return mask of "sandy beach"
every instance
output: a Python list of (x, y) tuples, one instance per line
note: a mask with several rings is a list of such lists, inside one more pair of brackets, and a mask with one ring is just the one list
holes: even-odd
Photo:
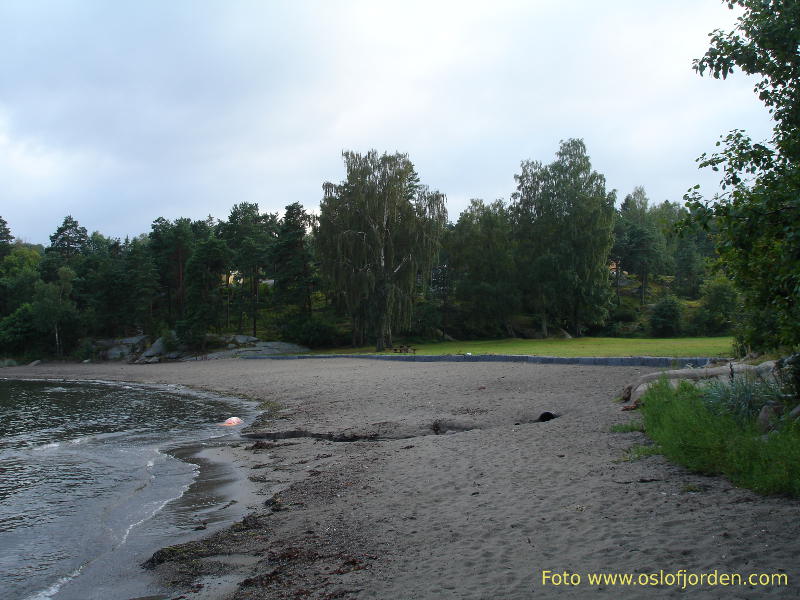
[[(344, 359), (317, 360), (222, 360), (150, 365), (104, 364), (56, 364), (2, 369), (0, 377), (88, 379), (176, 384), (268, 402), (268, 409), (242, 440), (216, 454), (249, 473), (239, 493), (251, 514), (229, 528), (193, 542), (156, 553), (148, 566), (175, 591), (169, 598), (208, 599), (374, 599), (615, 598), (692, 597), (707, 598), (800, 597), (798, 501), (764, 497), (736, 488), (722, 478), (693, 475), (658, 456), (626, 461), (626, 450), (647, 440), (642, 433), (611, 433), (611, 426), (640, 418), (612, 402), (624, 385), (652, 368), (510, 363), (416, 363)], [(789, 585), (683, 585), (680, 577), (668, 586), (669, 575), (683, 574), (786, 574)], [(589, 573), (660, 575), (659, 585), (617, 585), (589, 582)], [(540, 423), (544, 411), (559, 417)], [(565, 571), (573, 576), (556, 586)]]

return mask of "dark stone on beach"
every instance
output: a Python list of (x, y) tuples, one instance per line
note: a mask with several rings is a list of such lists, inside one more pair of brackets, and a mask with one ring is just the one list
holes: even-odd
[(558, 417), (558, 415), (554, 413), (547, 411), (546, 411), (542, 413), (541, 414), (537, 420), (539, 422), (546, 422), (554, 419)]

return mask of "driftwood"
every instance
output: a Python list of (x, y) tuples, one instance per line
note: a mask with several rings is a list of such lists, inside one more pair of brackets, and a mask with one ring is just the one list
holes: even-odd
[(681, 369), (650, 373), (641, 376), (636, 380), (623, 388), (621, 395), (622, 403), (632, 403), (628, 406), (624, 406), (622, 410), (632, 410), (638, 407), (640, 399), (653, 383), (665, 377), (673, 387), (677, 387), (681, 380), (694, 381), (715, 378), (729, 378), (736, 374), (749, 373), (762, 377), (768, 376), (773, 370), (775, 366), (775, 361), (768, 361), (757, 365), (752, 365), (740, 363), (730, 363), (726, 366), (690, 369)]

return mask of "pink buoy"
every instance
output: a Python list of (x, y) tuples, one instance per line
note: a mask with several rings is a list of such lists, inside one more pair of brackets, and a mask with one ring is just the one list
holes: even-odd
[(234, 426), (242, 424), (243, 422), (240, 418), (236, 417), (230, 417), (224, 422), (220, 424), (223, 426)]

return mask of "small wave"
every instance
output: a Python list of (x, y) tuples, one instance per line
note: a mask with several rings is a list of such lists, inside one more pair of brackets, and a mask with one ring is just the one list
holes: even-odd
[(44, 590), (36, 592), (32, 595), (27, 597), (26, 600), (48, 600), (57, 594), (63, 585), (76, 578), (88, 563), (84, 563), (71, 573), (65, 576), (60, 578), (50, 586)]
[(46, 393), (50, 392), (55, 393), (67, 392), (70, 390), (69, 389), (65, 387), (55, 386), (53, 387), (47, 387), (42, 390)]
[(32, 449), (34, 451), (43, 451), (52, 449), (60, 447), (61, 444), (58, 442), (50, 442), (43, 444), (34, 446)]

